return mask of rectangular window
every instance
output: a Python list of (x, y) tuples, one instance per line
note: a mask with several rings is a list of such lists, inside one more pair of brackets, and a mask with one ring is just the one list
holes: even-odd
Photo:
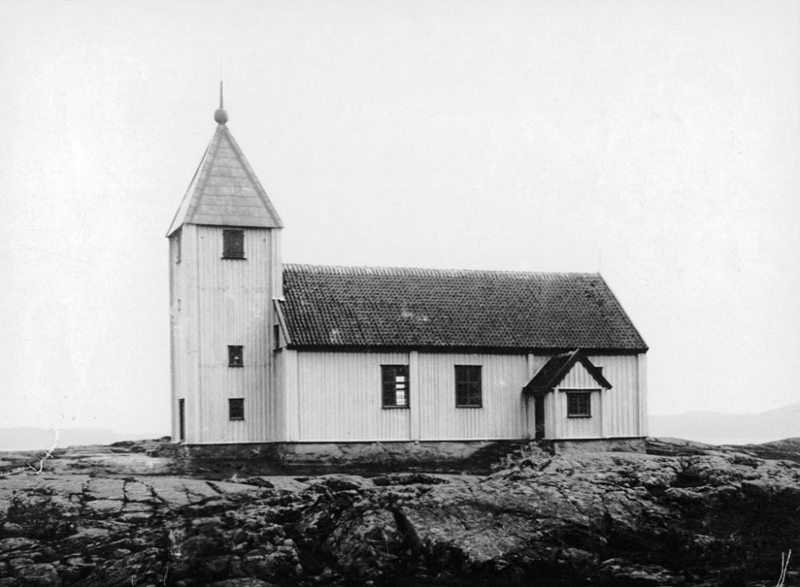
[(173, 237), (174, 241), (174, 245), (175, 261), (176, 264), (181, 262), (181, 233), (179, 230)]
[(587, 417), (591, 417), (591, 392), (567, 392), (567, 416), (572, 418)]
[(382, 365), (382, 400), (384, 408), (409, 408), (409, 386), (408, 365)]
[(277, 349), (281, 349), (281, 332), (279, 323), (273, 326), (273, 330), (274, 348)]
[(244, 399), (240, 398), (233, 399), (229, 399), (229, 420), (233, 421), (237, 421), (244, 420)]
[(243, 346), (232, 346), (228, 345), (228, 351), (229, 367), (243, 367)]
[(244, 244), (244, 230), (235, 230), (227, 229), (223, 231), (223, 259), (245, 259)]
[(463, 407), (478, 408), (482, 407), (482, 370), (481, 366), (471, 366), (455, 365), (456, 395), (456, 407)]

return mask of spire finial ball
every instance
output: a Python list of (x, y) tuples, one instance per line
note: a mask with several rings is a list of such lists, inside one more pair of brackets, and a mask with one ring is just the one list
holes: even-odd
[(219, 125), (225, 124), (228, 120), (228, 115), (225, 109), (220, 108), (215, 111), (214, 115), (214, 119)]

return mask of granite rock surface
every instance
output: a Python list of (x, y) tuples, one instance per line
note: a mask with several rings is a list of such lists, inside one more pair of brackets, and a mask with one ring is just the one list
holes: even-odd
[[(773, 586), (780, 572), (781, 554), (791, 549), (800, 554), (800, 441), (786, 441), (771, 453), (768, 447), (715, 447), (670, 440), (650, 440), (647, 454), (617, 453), (549, 454), (532, 446), (498, 464), (490, 476), (448, 475), (421, 472), (384, 474), (370, 478), (340, 474), (311, 477), (237, 477), (224, 480), (177, 476), (166, 457), (150, 456), (138, 446), (133, 451), (83, 452), (42, 460), (35, 455), (0, 455), (0, 586), (95, 586), (172, 585), (176, 586), (339, 585), (638, 585)], [(799, 565), (790, 564), (786, 586), (800, 585)]]

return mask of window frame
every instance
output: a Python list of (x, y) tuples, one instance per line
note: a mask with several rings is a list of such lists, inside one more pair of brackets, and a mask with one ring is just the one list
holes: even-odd
[[(569, 390), (563, 390), (566, 394), (566, 414), (567, 418), (592, 418), (592, 393), (599, 390), (579, 389), (571, 389)], [(575, 402), (582, 401), (586, 405), (577, 404), (573, 404), (573, 399)], [(574, 406), (579, 409), (573, 410)], [(585, 407), (585, 410), (581, 409)]]
[[(410, 409), (410, 390), (409, 365), (391, 364), (393, 365), (381, 365), (381, 403), (383, 409)], [(403, 390), (405, 395), (405, 403), (400, 406), (397, 402), (397, 393)], [(404, 376), (404, 390), (398, 388), (397, 376)], [(392, 401), (387, 401), (390, 397)]]
[(245, 421), (244, 398), (228, 398), (229, 416), (229, 421)]
[(181, 231), (180, 229), (173, 235), (174, 243), (174, 260), (175, 264), (180, 264), (182, 257), (182, 244)]
[(243, 353), (243, 345), (228, 345), (228, 368), (244, 368)]
[(273, 326), (273, 349), (278, 350), (282, 349), (281, 334), (281, 329), (280, 324), (276, 323)]
[(231, 260), (246, 260), (245, 252), (244, 233), (244, 229), (223, 229), (222, 233), (223, 239), (223, 246), (222, 259)]
[[(455, 407), (458, 408), (476, 409), (483, 408), (482, 365), (455, 365)], [(477, 386), (477, 389), (469, 389), (470, 386)], [(477, 401), (474, 400), (476, 395)]]

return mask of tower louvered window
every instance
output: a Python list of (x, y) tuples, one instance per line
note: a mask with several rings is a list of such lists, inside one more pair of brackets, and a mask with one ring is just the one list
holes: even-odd
[(232, 346), (228, 345), (228, 351), (229, 367), (243, 367), (243, 346)]
[(244, 230), (237, 230), (227, 229), (223, 231), (223, 253), (222, 257), (225, 259), (245, 259), (244, 242)]
[(234, 398), (228, 400), (229, 406), (229, 420), (233, 421), (240, 420), (244, 420), (244, 398)]

